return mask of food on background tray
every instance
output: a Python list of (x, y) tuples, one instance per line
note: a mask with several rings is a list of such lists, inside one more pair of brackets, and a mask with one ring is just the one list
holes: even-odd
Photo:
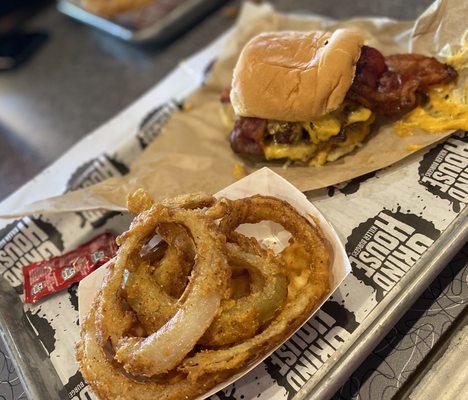
[(456, 69), (433, 58), (415, 54), (400, 54), (384, 56), (376, 49), (365, 45), (362, 37), (356, 32), (344, 29), (340, 29), (332, 33), (319, 31), (305, 32), (286, 31), (260, 34), (249, 41), (242, 51), (235, 67), (231, 87), (222, 94), (221, 100), (224, 104), (225, 118), (231, 130), (230, 141), (233, 151), (244, 156), (260, 156), (267, 160), (284, 159), (314, 165), (321, 165), (338, 159), (359, 147), (369, 134), (377, 116), (398, 118), (428, 100), (427, 93), (436, 86), (453, 82), (457, 77)]
[[(139, 190), (128, 199), (128, 210), (137, 214), (129, 229), (117, 239), (120, 247), (109, 269), (89, 314), (81, 327), (81, 338), (77, 346), (77, 357), (82, 375), (101, 399), (192, 399), (203, 394), (251, 364), (261, 359), (292, 334), (305, 320), (330, 290), (330, 276), (331, 250), (319, 227), (313, 225), (286, 202), (277, 198), (258, 195), (237, 200), (219, 199), (204, 195), (190, 195), (155, 204), (146, 192)], [(245, 236), (236, 230), (241, 224), (255, 224), (263, 221), (274, 221), (291, 233), (289, 244), (278, 254), (260, 244), (255, 238)]]
[(155, 2), (155, 0), (81, 0), (82, 6), (87, 10), (95, 14), (105, 17), (113, 17), (124, 12), (135, 10), (139, 9), (147, 5)]
[(114, 257), (117, 250), (114, 236), (110, 232), (106, 232), (97, 236), (75, 249), (60, 256), (54, 257), (48, 260), (36, 262), (25, 266), (23, 269), (25, 302), (30, 303), (35, 303), (45, 297), (65, 289), (84, 278), (96, 269), (101, 266)]

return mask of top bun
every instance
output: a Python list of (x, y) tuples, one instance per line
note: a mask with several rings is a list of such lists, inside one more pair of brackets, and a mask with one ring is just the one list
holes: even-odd
[(243, 49), (234, 70), (230, 99), (237, 115), (287, 121), (306, 121), (333, 111), (341, 105), (352, 83), (363, 43), (363, 38), (357, 33), (349, 30), (339, 29), (332, 33), (320, 31), (304, 32), (286, 31), (260, 34), (249, 41)]

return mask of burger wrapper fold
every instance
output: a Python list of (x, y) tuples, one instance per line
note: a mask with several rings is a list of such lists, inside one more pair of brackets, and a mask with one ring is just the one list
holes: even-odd
[[(379, 127), (359, 148), (343, 158), (320, 167), (290, 165), (286, 169), (282, 163), (247, 162), (231, 150), (228, 139), (229, 131), (222, 121), (219, 100), (221, 91), (230, 84), (232, 71), (242, 47), (255, 35), (265, 31), (294, 30), (334, 30), (342, 27), (357, 30), (362, 33), (368, 45), (375, 47), (385, 54), (415, 52), (439, 57), (450, 48), (459, 44), (465, 32), (467, 15), (465, 0), (442, 0), (434, 2), (416, 21), (398, 21), (385, 18), (356, 18), (338, 21), (318, 16), (287, 15), (276, 12), (269, 4), (257, 5), (245, 3), (239, 17), (215, 63), (205, 83), (185, 100), (185, 110), (174, 113), (159, 135), (131, 164), (130, 172), (123, 177), (113, 178), (89, 187), (32, 203), (21, 208), (0, 211), (3, 217), (9, 217), (41, 213), (52, 213), (93, 209), (124, 210), (127, 194), (142, 186), (157, 199), (195, 191), (215, 192), (235, 181), (233, 172), (236, 165), (242, 164), (248, 174), (266, 165), (304, 192), (337, 184), (399, 162), (412, 154), (408, 149), (422, 149), (448, 136), (451, 132), (432, 133), (416, 132), (412, 136), (401, 137), (397, 135), (391, 124)], [(462, 75), (457, 82), (457, 89), (462, 91), (468, 79)], [(129, 137), (136, 132), (128, 132)]]

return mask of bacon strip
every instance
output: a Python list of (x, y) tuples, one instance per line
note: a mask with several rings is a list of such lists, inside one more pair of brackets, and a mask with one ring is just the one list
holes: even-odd
[(410, 110), (417, 106), (430, 86), (443, 83), (447, 83), (456, 79), (457, 73), (451, 66), (441, 63), (434, 58), (415, 54), (399, 54), (385, 57), (377, 50), (367, 46), (363, 46), (357, 65), (355, 78), (346, 98), (353, 102), (361, 104), (379, 114), (388, 115), (397, 115)]
[(258, 155), (263, 155), (262, 145), (262, 140), (265, 134), (267, 124), (267, 120), (259, 118), (247, 117), (239, 117), (236, 121), (230, 136), (230, 143), (234, 152), (243, 154)]
[(230, 95), (231, 87), (225, 87), (222, 92), (220, 98), (220, 102), (223, 103), (230, 103)]
[(441, 63), (432, 57), (428, 57), (417, 54), (399, 54), (386, 57), (386, 63), (389, 69), (403, 76), (414, 76), (419, 82), (419, 89), (427, 89), (433, 85), (452, 82), (457, 78), (457, 72), (449, 65)]

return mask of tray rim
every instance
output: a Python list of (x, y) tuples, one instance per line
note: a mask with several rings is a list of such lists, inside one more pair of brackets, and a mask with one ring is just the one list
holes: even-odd
[(227, 0), (187, 0), (168, 13), (165, 17), (144, 28), (134, 30), (119, 24), (111, 20), (92, 13), (82, 8), (72, 0), (59, 0), (57, 3), (57, 9), (62, 13), (78, 21), (123, 40), (132, 43), (140, 43), (153, 42), (162, 43), (168, 40), (172, 35), (176, 35), (178, 31), (183, 30), (185, 26), (227, 2)]
[[(59, 395), (63, 385), (50, 359), (43, 348), (38, 341), (30, 325), (25, 321), (24, 314), (23, 304), (20, 298), (16, 292), (8, 283), (5, 279), (0, 278), (0, 335), (4, 342), (6, 351), (9, 355), (16, 372), (24, 390), (24, 393), (29, 400), (47, 400), (60, 399)], [(21, 336), (20, 341), (15, 336)], [(14, 335), (14, 333), (20, 333), (20, 335)]]

